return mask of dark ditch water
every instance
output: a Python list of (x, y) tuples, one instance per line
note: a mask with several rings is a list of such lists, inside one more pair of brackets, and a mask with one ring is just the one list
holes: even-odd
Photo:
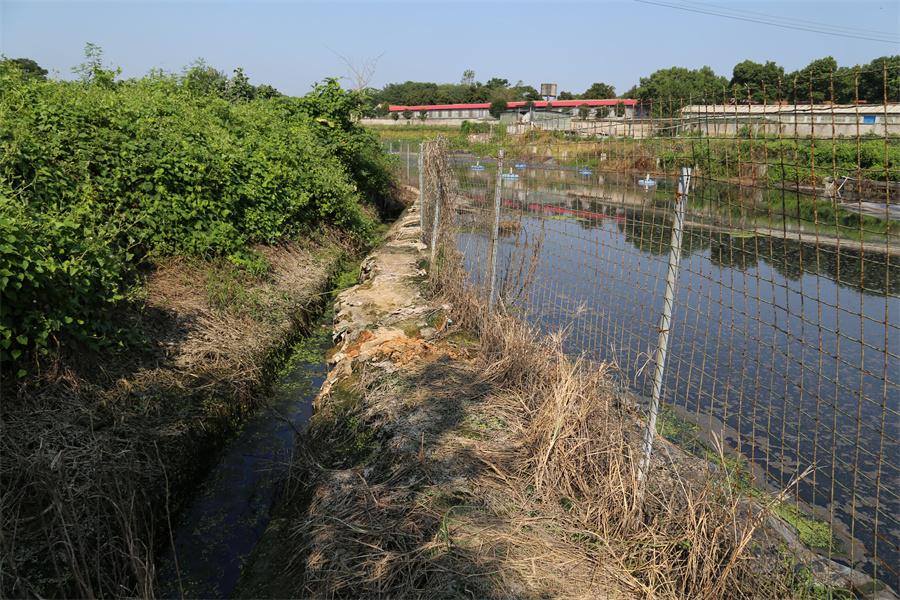
[[(884, 253), (885, 245), (897, 243), (897, 235), (867, 234), (863, 245), (840, 228), (821, 226), (817, 243), (814, 230), (806, 220), (773, 213), (773, 206), (798, 206), (803, 199), (764, 196), (767, 192), (720, 185), (706, 185), (694, 190), (689, 207), (665, 381), (665, 402), (705, 429), (724, 433), (730, 446), (748, 458), (761, 479), (776, 489), (809, 464), (817, 466), (813, 476), (801, 484), (796, 502), (831, 524), (836, 532), (861, 541), (869, 556), (877, 552), (878, 577), (897, 585), (900, 532), (900, 256)], [(600, 176), (582, 177), (570, 171), (533, 171), (504, 184), (502, 220), (518, 222), (500, 241), (500, 280), (515, 281), (525, 254), (524, 240), (543, 239), (534, 272), (516, 305), (545, 332), (567, 328), (566, 351), (617, 363), (623, 380), (640, 394), (649, 395), (658, 322), (662, 307), (671, 232), (674, 181), (661, 181), (656, 191), (644, 191), (630, 177)], [(486, 215), (492, 211), (494, 172), (473, 172), (462, 166), (456, 174), (468, 203), (459, 216), (464, 233), (457, 238), (473, 281), (481, 282), (487, 262)], [(873, 572), (876, 564), (846, 544), (835, 557)]]
[(278, 492), (278, 485), (293, 446), (295, 428), (302, 429), (312, 415), (312, 401), (321, 387), (327, 372), (324, 356), (331, 343), (331, 321), (328, 315), (319, 320), (310, 335), (296, 345), (268, 404), (246, 423), (226, 446), (219, 461), (201, 484), (195, 496), (174, 525), (174, 553), (169, 548), (158, 561), (161, 597), (170, 598), (226, 598), (231, 596), (239, 579), (241, 568), (269, 523), (270, 510)]

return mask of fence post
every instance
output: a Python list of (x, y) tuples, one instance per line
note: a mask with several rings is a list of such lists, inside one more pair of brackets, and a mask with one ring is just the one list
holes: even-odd
[(417, 162), (418, 166), (419, 196), (419, 218), (421, 235), (424, 236), (424, 209), (425, 211), (424, 202), (424, 162), (423, 145), (421, 142), (419, 145), (418, 161)]
[(410, 145), (407, 141), (406, 150), (406, 181), (408, 185), (410, 178)]
[(675, 289), (681, 257), (685, 207), (691, 179), (691, 168), (683, 167), (679, 179), (675, 210), (675, 219), (668, 265), (663, 313), (660, 320), (657, 351), (649, 417), (643, 438), (643, 453), (638, 473), (639, 493), (643, 492), (643, 485), (649, 469), (653, 443), (656, 430), (656, 422), (659, 409), (670, 330), (672, 313), (674, 307)]
[(438, 241), (439, 229), (439, 225), (441, 214), (442, 197), (444, 193), (440, 173), (435, 182), (435, 194), (433, 210), (433, 214), (432, 233), (430, 243), (430, 269), (433, 271)]
[(495, 291), (496, 279), (497, 256), (501, 207), (502, 183), (502, 173), (504, 152), (501, 148), (498, 153), (494, 205), (494, 219), (493, 226), (491, 230), (490, 253), (488, 284), (488, 312), (492, 310), (495, 302), (496, 290)]

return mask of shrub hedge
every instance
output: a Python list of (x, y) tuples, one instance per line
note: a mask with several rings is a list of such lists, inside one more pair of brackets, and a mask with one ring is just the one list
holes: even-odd
[(164, 255), (243, 256), (249, 245), (296, 238), (326, 223), (346, 230), (351, 236), (366, 237), (374, 226), (361, 205), (365, 201), (378, 203), (391, 187), (389, 163), (375, 138), (355, 123), (363, 101), (330, 79), (302, 98), (282, 96), (235, 101), (185, 85), (183, 77), (156, 74), (135, 80), (111, 82), (110, 78), (75, 82), (28, 79), (14, 69), (0, 70), (0, 359), (22, 375), (33, 362), (61, 345), (122, 343), (112, 325), (112, 309), (126, 297), (139, 264)]

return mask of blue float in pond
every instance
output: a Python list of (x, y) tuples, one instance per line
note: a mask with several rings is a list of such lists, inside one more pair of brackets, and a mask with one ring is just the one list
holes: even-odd
[(511, 180), (520, 178), (518, 174), (512, 172), (511, 168), (510, 171), (506, 173), (501, 173), (501, 177), (505, 179), (509, 179)]
[(650, 178), (649, 172), (645, 177), (645, 178), (638, 181), (639, 185), (645, 188), (648, 188), (656, 185), (656, 181)]
[(578, 173), (585, 176), (593, 175), (593, 171), (589, 168), (585, 167), (578, 170)]
[(486, 168), (482, 165), (480, 165), (480, 161), (477, 161), (475, 165), (471, 165), (469, 169), (477, 171), (482, 171)]
[(527, 168), (527, 163), (522, 162), (518, 162), (514, 164), (514, 167), (518, 169), (523, 169)]

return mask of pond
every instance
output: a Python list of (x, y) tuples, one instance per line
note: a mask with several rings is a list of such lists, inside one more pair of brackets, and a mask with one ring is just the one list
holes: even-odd
[[(857, 563), (896, 586), (900, 536), (900, 251), (897, 225), (871, 217), (860, 219), (849, 211), (781, 190), (750, 189), (696, 181), (689, 200), (665, 380), (664, 402), (690, 421), (721, 436), (754, 467), (760, 483), (777, 490), (809, 464), (816, 471), (800, 485), (794, 501), (827, 522), (845, 542), (830, 553), (841, 561)], [(499, 275), (509, 304), (545, 332), (563, 330), (568, 353), (616, 363), (621, 379), (642, 396), (649, 396), (673, 225), (674, 181), (659, 178), (655, 191), (637, 186), (638, 176), (605, 174), (582, 176), (572, 169), (523, 169), (517, 181), (503, 181)], [(460, 195), (458, 244), (473, 282), (480, 286), (486, 269), (496, 170), (471, 171), (463, 161), (455, 166)]]

